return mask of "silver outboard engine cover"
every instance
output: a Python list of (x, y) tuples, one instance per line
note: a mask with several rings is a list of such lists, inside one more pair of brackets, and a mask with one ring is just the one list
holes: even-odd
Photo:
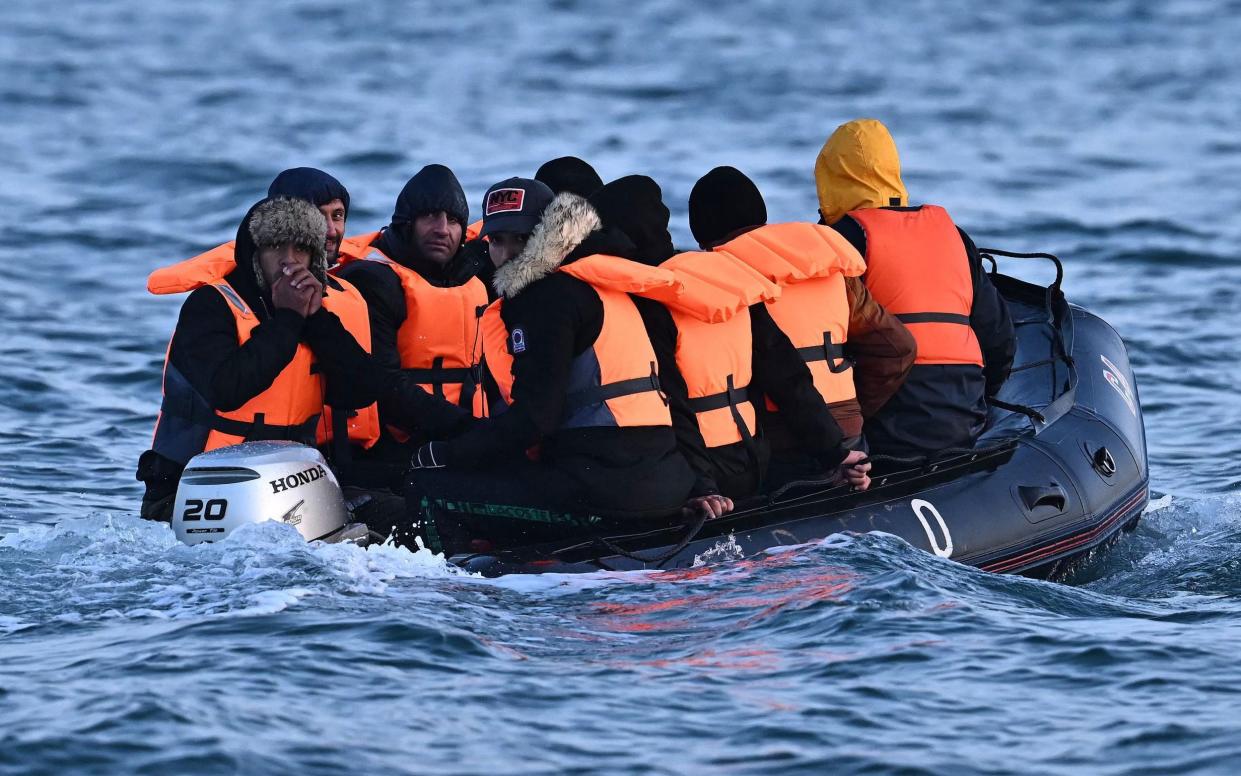
[(293, 525), (307, 541), (351, 539), (358, 527), (349, 525), (349, 514), (340, 486), (321, 453), (314, 448), (292, 442), (275, 441), (243, 443), (199, 454), (189, 461), (179, 483), (171, 524), (178, 538), (187, 544), (220, 541), (244, 524), (275, 520)]

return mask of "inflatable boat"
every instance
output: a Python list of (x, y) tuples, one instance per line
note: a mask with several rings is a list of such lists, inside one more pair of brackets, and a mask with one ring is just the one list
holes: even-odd
[[(745, 504), (720, 519), (616, 533), (577, 537), (495, 553), (453, 556), (453, 563), (485, 575), (688, 567), (704, 559), (749, 556), (773, 547), (805, 543), (843, 532), (887, 532), (933, 554), (991, 571), (1050, 577), (1076, 557), (1115, 540), (1123, 529), (1133, 529), (1148, 500), (1148, 465), (1141, 409), (1124, 342), (1103, 319), (1067, 302), (1061, 291), (1063, 268), (1056, 256), (982, 250), (990, 264), (992, 280), (1007, 303), (1016, 327), (1018, 346), (1012, 374), (991, 407), (986, 430), (973, 449), (946, 451), (930, 461), (874, 458), (872, 487), (863, 493), (832, 483), (795, 482)], [(997, 259), (1043, 259), (1055, 265), (1055, 281), (1045, 288), (999, 273)]]
[[(886, 532), (934, 554), (989, 571), (1051, 576), (1074, 558), (1114, 540), (1123, 529), (1134, 527), (1148, 500), (1148, 466), (1141, 410), (1124, 343), (1106, 321), (1067, 302), (1061, 291), (1063, 267), (1055, 256), (987, 250), (993, 282), (1007, 303), (1016, 326), (1018, 345), (1012, 374), (991, 406), (986, 430), (974, 448), (945, 451), (930, 461), (873, 458), (872, 485), (865, 493), (829, 482), (793, 482), (745, 504), (723, 518), (644, 527), (636, 524), (488, 554), (456, 555), (451, 562), (482, 575), (682, 568), (710, 559), (742, 558), (773, 547), (807, 543), (840, 532)], [(288, 442), (252, 442), (199, 454), (189, 463), (181, 478), (172, 523), (179, 538), (188, 543), (219, 541), (244, 524), (274, 519), (293, 525), (308, 540), (367, 542), (366, 526), (350, 522), (349, 511), (333, 472), (318, 450)], [(999, 273), (996, 258), (1049, 260), (1056, 268), (1055, 282), (1045, 288)]]

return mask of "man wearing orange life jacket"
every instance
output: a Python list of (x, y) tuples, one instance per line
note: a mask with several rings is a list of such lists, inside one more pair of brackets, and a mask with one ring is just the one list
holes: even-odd
[(484, 260), (477, 251), (463, 250), (469, 213), (464, 194), (452, 171), (441, 165), (428, 165), (408, 181), (397, 199), (390, 224), (381, 231), (347, 241), (342, 249), (342, 277), (356, 285), (368, 302), (373, 353), (377, 362), (395, 375), (378, 405), (385, 438), (380, 444), (381, 456), (403, 462), (420, 443), (453, 435), (468, 426), (471, 417), (486, 413), (482, 393), (477, 390), (479, 357), (478, 318), (488, 301), (485, 287), (477, 276)]
[[(365, 349), (370, 348), (370, 326), (365, 300), (352, 285), (335, 276), (334, 272), (344, 235), (350, 200), (349, 192), (335, 177), (315, 168), (301, 167), (284, 170), (270, 184), (267, 196), (302, 199), (314, 204), (324, 216), (327, 226), (324, 249), (328, 273), (326, 278), (324, 305), (338, 317), (357, 342)], [(334, 465), (341, 481), (346, 484), (366, 479), (357, 463), (379, 440), (380, 432), (377, 406), (373, 404), (364, 408), (335, 410), (325, 406), (316, 435), (317, 441)], [(148, 278), (148, 290), (156, 294), (184, 293), (219, 280), (235, 268), (234, 243), (230, 241), (200, 255), (176, 264), (156, 269)]]
[(635, 260), (670, 270), (685, 284), (680, 296), (662, 302), (635, 298), (658, 356), (662, 388), (668, 396), (680, 448), (698, 476), (694, 496), (721, 494), (729, 499), (750, 497), (758, 492), (765, 477), (770, 452), (752, 399), (767, 396), (773, 398), (790, 420), (800, 452), (819, 463), (821, 476), (833, 476), (837, 470), (860, 490), (869, 486), (863, 453), (846, 449), (841, 431), (815, 387), (810, 371), (788, 338), (775, 323), (765, 303), (779, 298), (781, 287), (747, 265), (724, 252), (676, 252), (668, 229), (669, 213), (657, 182), (645, 176), (627, 176), (605, 185), (590, 200), (605, 223), (624, 232), (636, 246)]
[[(691, 191), (689, 209), (691, 231), (702, 247), (731, 255), (783, 287), (780, 299), (766, 303), (772, 318), (793, 344), (813, 376), (815, 388), (845, 434), (848, 448), (866, 449), (862, 434), (865, 407), (882, 404), (893, 393), (914, 361), (913, 339), (903, 327), (874, 303), (857, 280), (863, 269), (860, 257), (844, 240), (827, 228), (808, 224), (767, 225), (766, 205), (754, 182), (732, 167), (718, 167), (699, 180)], [(795, 444), (801, 423), (786, 414), (778, 401), (767, 400), (759, 407), (781, 472), (777, 479), (810, 475)], [(865, 397), (858, 396), (862, 385), (871, 393)], [(860, 378), (856, 364), (861, 364), (867, 373)], [(874, 371), (887, 377), (883, 380), (873, 379)]]
[(239, 227), (235, 247), (236, 266), (223, 277), (195, 288), (184, 304), (168, 350), (164, 376), (164, 397), (151, 448), (139, 461), (138, 478), (148, 484), (141, 515), (149, 519), (168, 520), (181, 469), (198, 452), (247, 441), (282, 438), (314, 445), (319, 417), (326, 403), (348, 409), (364, 407), (375, 400), (383, 379), (365, 351), (324, 303), (326, 218), (312, 205), (302, 199), (268, 198), (252, 207)]
[[(419, 510), (409, 531), (422, 534), (449, 552), (520, 544), (589, 532), (603, 521), (679, 521), (695, 477), (678, 450), (669, 410), (659, 387), (656, 356), (629, 293), (676, 293), (677, 282), (671, 273), (617, 257), (633, 246), (619, 231), (602, 229), (597, 213), (580, 197), (567, 193), (555, 197), (519, 254), (498, 267), (493, 281), (499, 298), (484, 315), (483, 337), (487, 363), (508, 406), (455, 439), (423, 446), (412, 463), (407, 501)], [(505, 187), (535, 189), (535, 181), (508, 181)], [(534, 447), (538, 461), (527, 454)]]
[(1015, 352), (1015, 335), (1009, 312), (985, 273), (974, 244), (941, 207), (930, 205), (909, 207), (895, 143), (882, 123), (870, 119), (847, 122), (836, 130), (819, 153), (815, 167), (821, 218), (857, 248), (867, 263), (865, 282), (873, 296), (908, 327), (919, 344), (916, 363), (900, 390), (868, 423), (867, 436), (876, 452), (906, 457), (928, 457), (945, 450), (972, 447), (986, 421), (988, 398), (996, 394), (1007, 377)]

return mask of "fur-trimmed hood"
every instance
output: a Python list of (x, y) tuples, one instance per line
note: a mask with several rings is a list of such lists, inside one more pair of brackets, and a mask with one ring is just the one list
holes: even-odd
[(512, 298), (528, 286), (557, 270), (572, 251), (576, 248), (593, 232), (601, 228), (600, 216), (585, 199), (568, 191), (558, 195), (546, 209), (539, 224), (535, 227), (522, 251), (496, 270), (492, 285), (501, 298)]
[(310, 272), (322, 282), (326, 282), (327, 266), (325, 250), (327, 223), (322, 213), (311, 203), (302, 199), (278, 197), (266, 199), (255, 206), (248, 221), (248, 233), (253, 242), (252, 263), (259, 288), (266, 289), (266, 281), (258, 260), (259, 249), (290, 244), (306, 249), (310, 256)]

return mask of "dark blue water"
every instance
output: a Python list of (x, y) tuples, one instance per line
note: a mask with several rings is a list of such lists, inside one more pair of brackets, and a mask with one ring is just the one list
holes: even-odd
[[(1241, 3), (1216, 1), (974, 4), (758, 2), (736, 4), (538, 2), (476, 5), (385, 2), (18, 2), (7, 4), (0, 37), (0, 211), (5, 239), (0, 348), (0, 771), (15, 773), (704, 773), (1233, 773), (1241, 764), (1241, 501), (1241, 405), (1233, 397), (1241, 372), (1241, 139)], [(1066, 260), (1068, 296), (1112, 321), (1129, 343), (1146, 417), (1156, 500), (1137, 531), (1057, 584), (986, 575), (877, 536), (845, 538), (683, 573), (472, 580), (425, 552), (307, 546), (283, 526), (262, 525), (218, 546), (181, 547), (166, 528), (137, 520), (134, 460), (150, 439), (165, 343), (181, 300), (146, 295), (145, 273), (223, 241), (280, 168), (309, 164), (333, 171), (353, 192), (352, 233), (380, 226), (405, 178), (430, 161), (452, 165), (476, 204), (488, 184), (569, 152), (593, 161), (606, 178), (642, 171), (662, 182), (680, 242), (688, 244), (684, 203), (694, 179), (716, 164), (738, 165), (764, 189), (774, 221), (814, 216), (813, 158), (835, 125), (860, 115), (883, 118), (898, 139), (913, 199), (945, 204), (982, 245), (1059, 253)]]

